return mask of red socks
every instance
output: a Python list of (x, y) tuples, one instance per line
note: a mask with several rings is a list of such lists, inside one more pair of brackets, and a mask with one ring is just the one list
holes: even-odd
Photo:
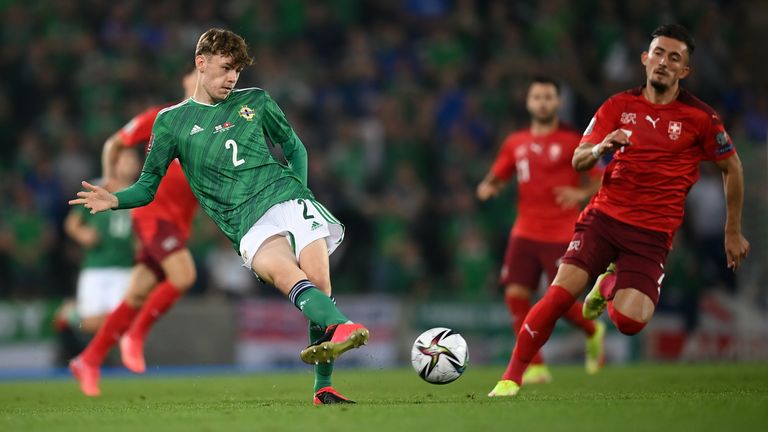
[[(524, 298), (508, 296), (505, 296), (505, 301), (513, 321), (513, 327), (515, 335), (519, 333), (522, 327), (524, 321), (531, 307), (530, 300)], [(543, 359), (538, 352), (531, 361), (531, 364), (543, 364)]]
[(131, 323), (140, 310), (131, 307), (122, 301), (108, 316), (103, 324), (86, 348), (80, 355), (81, 360), (91, 365), (97, 366), (102, 364), (107, 354), (111, 348), (125, 332), (130, 327)]
[(152, 326), (162, 315), (166, 313), (177, 300), (182, 296), (182, 292), (177, 289), (168, 280), (163, 280), (150, 295), (130, 329), (127, 335), (133, 339), (145, 340), (147, 334)]
[(626, 335), (633, 335), (638, 333), (645, 327), (646, 323), (640, 322), (628, 317), (617, 310), (613, 306), (613, 302), (609, 301), (607, 306), (609, 317), (620, 332)]
[(509, 379), (521, 385), (523, 373), (534, 357), (550, 336), (559, 317), (563, 316), (574, 303), (575, 299), (570, 293), (560, 286), (552, 285), (538, 303), (529, 312), (518, 335), (517, 340), (507, 372), (503, 375), (503, 379)]
[(583, 329), (587, 336), (592, 336), (595, 331), (595, 326), (593, 321), (585, 319), (582, 312), (582, 302), (578, 301), (571, 306), (563, 317), (573, 325), (582, 329)]

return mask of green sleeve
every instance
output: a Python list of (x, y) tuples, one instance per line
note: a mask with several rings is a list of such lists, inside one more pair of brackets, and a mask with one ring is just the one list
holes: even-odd
[(269, 94), (265, 94), (264, 121), (265, 131), (273, 143), (282, 147), (283, 153), (291, 168), (305, 186), (307, 183), (307, 168), (308, 170), (307, 153), (305, 147), (288, 122), (283, 112)]
[(115, 193), (118, 200), (118, 206), (114, 209), (123, 209), (139, 207), (149, 204), (153, 199), (162, 177), (158, 175), (144, 171), (136, 183), (127, 188)]
[(173, 136), (165, 123), (166, 118), (161, 113), (155, 121), (149, 143), (147, 155), (141, 175), (136, 183), (125, 189), (116, 193), (118, 200), (118, 209), (134, 208), (146, 205), (152, 201), (162, 178), (165, 174), (168, 166), (178, 155)]

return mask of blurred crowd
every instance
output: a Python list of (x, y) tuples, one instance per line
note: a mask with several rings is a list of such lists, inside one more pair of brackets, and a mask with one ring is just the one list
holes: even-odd
[[(105, 139), (148, 105), (181, 99), (179, 76), (192, 58), (197, 37), (209, 27), (225, 27), (245, 36), (256, 62), (241, 75), (239, 87), (257, 86), (266, 89), (279, 103), (309, 152), (309, 183), (316, 196), (348, 226), (344, 247), (331, 258), (336, 292), (380, 292), (424, 298), (447, 297), (472, 301), (497, 296), (498, 269), (509, 229), (515, 217), (513, 190), (492, 202), (480, 204), (473, 195), (506, 134), (527, 124), (524, 95), (532, 75), (549, 74), (562, 82), (563, 107), (560, 118), (582, 130), (600, 103), (611, 94), (644, 82), (638, 56), (648, 45), (650, 32), (661, 23), (678, 22), (690, 27), (697, 40), (692, 76), (683, 84), (721, 113), (747, 168), (745, 234), (758, 247), (768, 225), (763, 164), (768, 126), (768, 84), (759, 78), (766, 59), (754, 55), (753, 30), (765, 25), (754, 22), (767, 7), (759, 2), (734, 1), (492, 0), (350, 0), (198, 1), (13, 0), (0, 2), (0, 257), (0, 298), (62, 297), (73, 294), (81, 250), (62, 233), (62, 221), (81, 180), (100, 176), (100, 150)], [(703, 285), (736, 289), (737, 281), (721, 268), (723, 204), (719, 173), (706, 170), (690, 201), (691, 214), (671, 256), (667, 284), (685, 293)], [(196, 292), (236, 296), (268, 294), (241, 265), (228, 242), (203, 215), (199, 216), (190, 245), (201, 270)], [(758, 262), (767, 255), (756, 252)]]

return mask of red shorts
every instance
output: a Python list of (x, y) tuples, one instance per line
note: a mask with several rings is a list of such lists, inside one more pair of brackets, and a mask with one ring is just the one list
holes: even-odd
[(135, 262), (146, 265), (157, 277), (159, 281), (165, 279), (165, 275), (160, 263), (167, 257), (173, 253), (182, 249), (186, 248), (186, 239), (182, 234), (181, 230), (172, 222), (160, 219), (134, 219), (133, 223), (133, 227), (139, 241), (139, 245), (135, 254)]
[(553, 243), (531, 240), (510, 234), (500, 277), (502, 285), (519, 284), (534, 291), (538, 288), (542, 271), (546, 274), (548, 281), (552, 281), (556, 274), (560, 261), (567, 247), (567, 243)]
[(594, 279), (605, 271), (606, 267), (613, 261), (616, 266), (616, 289), (633, 288), (643, 292), (657, 304), (664, 275), (664, 265), (668, 254), (669, 234), (638, 227), (622, 222), (593, 209), (588, 211), (576, 224), (573, 238), (563, 258), (563, 262), (574, 265), (588, 272), (590, 277)]

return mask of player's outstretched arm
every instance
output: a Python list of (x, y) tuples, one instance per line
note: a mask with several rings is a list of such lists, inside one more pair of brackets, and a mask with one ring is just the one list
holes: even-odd
[(116, 196), (100, 186), (94, 185), (82, 180), (81, 184), (87, 190), (76, 193), (78, 198), (69, 201), (69, 205), (84, 205), (93, 214), (111, 209), (117, 207), (118, 201)]
[(715, 162), (723, 172), (724, 188), (727, 208), (726, 209), (725, 238), (725, 249), (727, 260), (727, 266), (735, 271), (741, 264), (743, 260), (747, 257), (750, 247), (749, 243), (742, 234), (741, 225), (741, 221), (744, 191), (743, 168), (738, 154), (735, 153), (728, 158)]
[(109, 189), (114, 182), (114, 168), (117, 162), (118, 156), (121, 150), (125, 148), (125, 145), (120, 137), (119, 133), (115, 133), (106, 140), (103, 147), (101, 161), (102, 159), (102, 177), (105, 188)]

